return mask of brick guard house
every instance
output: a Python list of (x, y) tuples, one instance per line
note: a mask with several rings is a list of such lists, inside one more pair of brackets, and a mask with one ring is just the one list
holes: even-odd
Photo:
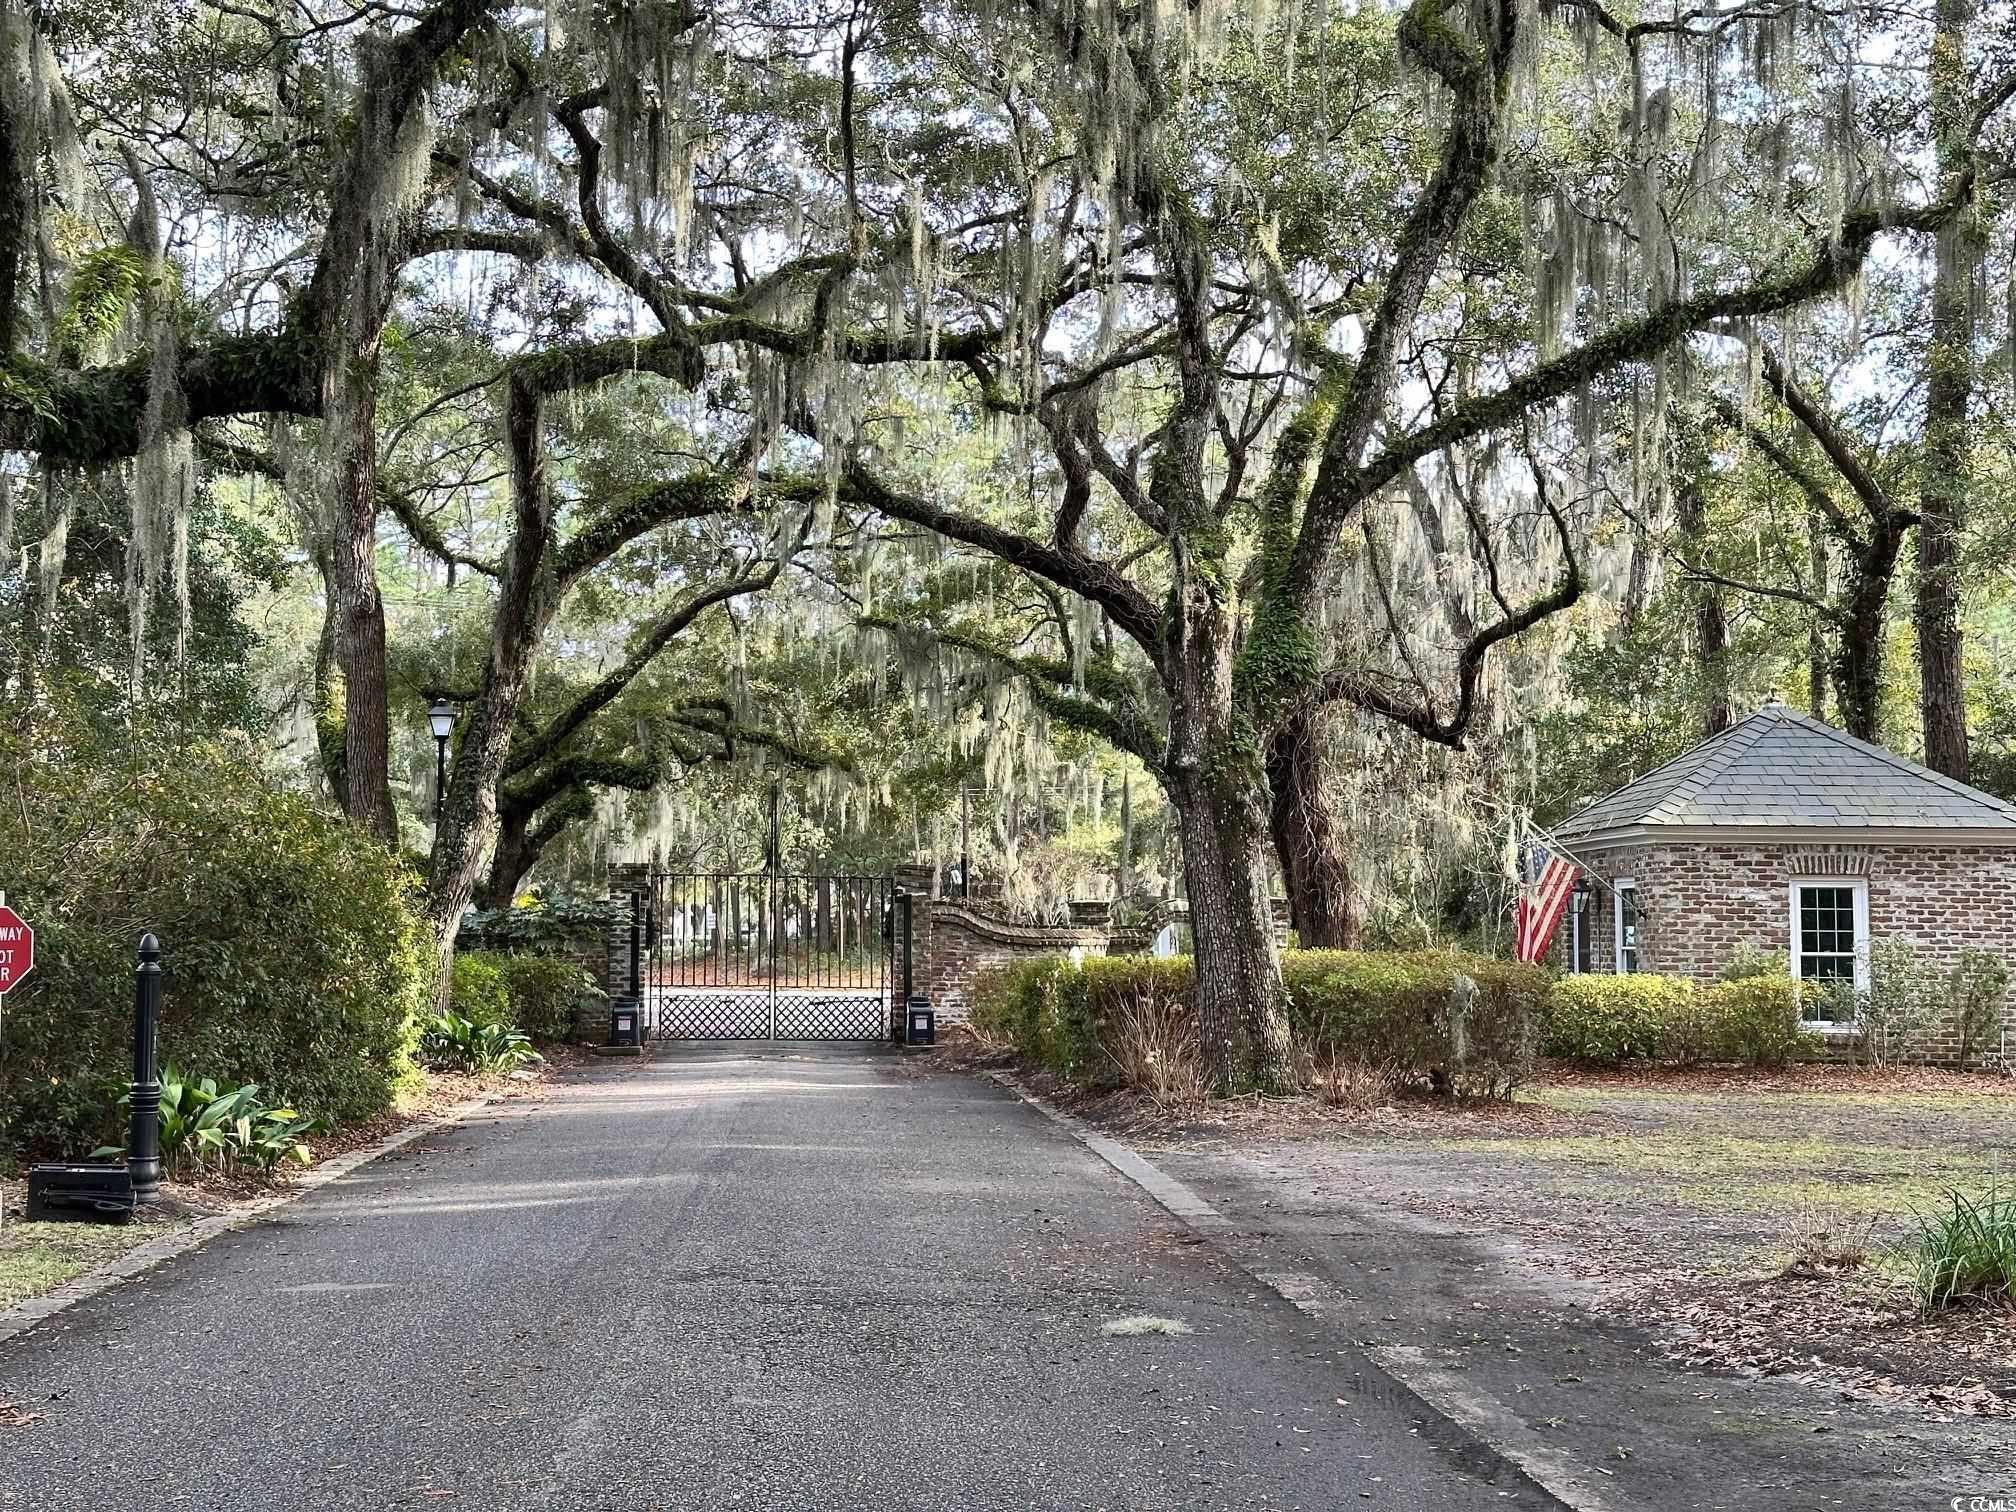
[[(1845, 977), (1868, 986), (1871, 940), (1902, 936), (1917, 945), (1921, 960), (1943, 971), (1964, 946), (1986, 949), (2016, 963), (2016, 807), (1802, 715), (1774, 699), (1749, 718), (1578, 812), (1554, 833), (1593, 880), (1579, 890), (1556, 938), (1557, 959), (1571, 971), (1664, 973), (1713, 980), (1742, 943), (1783, 955), (1796, 976), (1820, 980)], [(1950, 1060), (1958, 1050), (1954, 1035), (1943, 1025), (1932, 1031), (1929, 1057)], [(2008, 1066), (2016, 1009), (2005, 1002), (2002, 1043), (1987, 1052)], [(1815, 1035), (1838, 1044), (1851, 1032), (1826, 1020), (1824, 1007), (1810, 1021)]]

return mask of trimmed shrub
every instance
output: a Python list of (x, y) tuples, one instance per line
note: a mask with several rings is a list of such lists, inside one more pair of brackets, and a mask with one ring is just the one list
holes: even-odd
[[(1461, 1095), (1503, 1096), (1531, 1073), (1548, 978), (1540, 968), (1450, 952), (1401, 953), (1290, 951), (1282, 957), (1291, 1027), (1310, 1065), (1356, 1062), (1390, 1068), (1395, 1080), (1418, 1080)], [(1190, 958), (1113, 957), (1089, 959), (1079, 966), (1051, 958), (983, 974), (975, 989), (973, 1021), (976, 1029), (1074, 1081), (1090, 1085), (1143, 1084), (1144, 1071), (1151, 1071), (1158, 1095), (1181, 1096), (1191, 1076), (1179, 1047), (1195, 1046), (1194, 967)]]
[[(1576, 974), (1557, 979), (1549, 995), (1545, 1044), (1548, 1055), (1587, 1063), (1613, 1065), (1635, 1060), (1653, 1060), (1665, 1057), (1676, 1040), (1691, 1041), (1700, 1017), (1696, 1010), (1697, 987), (1692, 979), (1643, 974), (1604, 975)], [(1685, 1023), (1686, 1030), (1676, 1033), (1676, 1026)]]
[(1715, 984), (1703, 993), (1712, 1019), (1716, 1057), (1764, 1067), (1780, 1067), (1807, 1047), (1806, 1031), (1801, 1028), (1803, 1009), (1817, 997), (1813, 985), (1784, 976), (1760, 976)]
[(561, 1040), (572, 1036), (577, 1005), (588, 996), (603, 996), (588, 972), (571, 960), (525, 953), (490, 957), (502, 971), (508, 996), (510, 1020), (515, 1027), (535, 1040)]
[(1021, 1054), (1034, 1058), (1036, 1048), (1035, 1019), (1036, 994), (1033, 976), (1065, 964), (1059, 959), (1045, 959), (1009, 966), (988, 968), (976, 974), (969, 1020), (972, 1028), (986, 1038), (1008, 1045)]
[(452, 964), (450, 990), (450, 1010), (456, 1015), (480, 1027), (499, 1025), (516, 1028), (507, 977), (509, 958), (485, 952), (457, 953)]
[(1692, 979), (1644, 974), (1608, 975), (1583, 974), (1555, 980), (1548, 997), (1546, 1047), (1549, 1055), (1590, 1064), (1617, 1065), (1637, 1061), (1664, 1061), (1687, 1065), (1710, 1061), (1736, 1061), (1768, 1066), (1780, 1065), (1807, 1046), (1800, 1015), (1816, 990), (1782, 975), (1750, 974), (1703, 986)]
[(119, 1138), (118, 1101), (129, 1075), (134, 950), (142, 931), (155, 931), (164, 946), (161, 1060), (194, 1068), (225, 1086), (257, 1083), (278, 1103), (333, 1124), (383, 1110), (410, 1071), (415, 1022), (432, 982), (431, 953), (407, 898), (414, 881), (375, 839), (296, 795), (276, 790), (250, 765), (214, 747), (192, 745), (150, 762), (94, 750), (49, 718), (35, 726), (35, 740), (0, 737), (0, 848), (9, 856), (8, 901), (37, 929), (37, 969), (8, 999), (0, 1049), (0, 1161), (81, 1152)]

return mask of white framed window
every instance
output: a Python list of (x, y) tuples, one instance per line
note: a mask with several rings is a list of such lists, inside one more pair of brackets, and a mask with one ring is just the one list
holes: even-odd
[(1613, 897), (1614, 969), (1619, 975), (1635, 973), (1639, 970), (1638, 910), (1637, 887), (1634, 879), (1619, 878), (1612, 883)]
[[(1869, 987), (1869, 926), (1868, 881), (1857, 878), (1799, 878), (1789, 887), (1789, 964), (1793, 977), (1819, 983), (1824, 991), (1831, 982), (1847, 982), (1860, 992)], [(1845, 1009), (1824, 999), (1807, 1007), (1802, 1015), (1806, 1023), (1822, 1029), (1844, 1020)]]

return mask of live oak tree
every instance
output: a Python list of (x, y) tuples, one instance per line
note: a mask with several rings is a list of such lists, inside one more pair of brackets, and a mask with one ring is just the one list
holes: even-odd
[[(400, 10), (230, 5), (181, 26), (147, 8), (0, 5), (0, 146), (20, 169), (0, 201), (0, 290), (7, 313), (0, 444), (52, 469), (131, 465), (138, 582), (173, 569), (195, 433), (239, 417), (287, 416), (310, 426), (319, 557), (328, 573), (346, 811), (392, 838), (381, 528), (400, 490), (381, 474), (386, 349), (415, 300), (461, 288), (500, 312), (481, 402), (495, 422), (504, 530), (490, 549), (455, 548), (495, 567), (495, 600), (429, 872), (429, 909), (445, 945), (493, 846), (541, 650), (571, 597), (655, 537), (747, 520), (753, 549), (721, 577), (667, 583), (669, 614), (828, 543), (864, 512), (946, 538), (1042, 579), (1116, 637), (1029, 672), (1050, 704), (1147, 761), (1178, 811), (1198, 949), (1198, 1016), (1221, 1082), (1279, 1084), (1289, 1059), (1266, 876), (1278, 796), (1328, 708), (1355, 708), (1444, 746), (1469, 740), (1491, 698), (1492, 653), (1582, 596), (1593, 456), (1627, 436), (1635, 508), (1663, 511), (1664, 416), (1694, 371), (1850, 285), (1877, 249), (1940, 242), (1945, 269), (1920, 542), (1944, 543), (1958, 507), (1975, 329), (1962, 300), (1985, 196), (2000, 177), (2009, 63), (1955, 0), (1927, 23), (1898, 6), (1819, 8), (1769, 1), (1621, 17), (1588, 0), (1538, 13), (1515, 0), (1430, 0), (1341, 20), (1293, 3), (1249, 19), (1203, 3), (1035, 0), (511, 6), (451, 0)], [(1415, 480), (1466, 538), (1470, 629), (1416, 623), (1361, 523)], [(614, 394), (683, 428), (679, 446), (602, 477), (573, 413)], [(1944, 709), (1952, 558), (1934, 543), (1918, 562), (1927, 709)], [(134, 327), (102, 352), (60, 318), (93, 307), (87, 265)], [(126, 220), (93, 263), (57, 242), (109, 192)], [(999, 467), (935, 467), (933, 446), (980, 430), (999, 438)], [(99, 152), (87, 194), (73, 147), (78, 119)], [(1450, 482), (1490, 456), (1484, 497)]]
[[(1460, 744), (1477, 713), (1489, 650), (1575, 601), (1583, 586), (1551, 456), (1574, 452), (1561, 441), (1626, 409), (1638, 454), (1658, 456), (1660, 420), (1692, 343), (1800, 308), (1849, 284), (1881, 238), (1931, 235), (1971, 210), (1984, 183), (1975, 149), (1929, 194), (1908, 190), (1908, 143), (1846, 141), (1832, 128), (1862, 78), (1853, 62), (1829, 83), (1826, 118), (1783, 133), (1778, 122), (1811, 98), (1812, 73), (1781, 77), (1774, 59), (1827, 18), (1766, 6), (1628, 25), (1596, 6), (1564, 7), (1560, 30), (1512, 6), (1414, 4), (1396, 20), (1400, 55), (1425, 78), (1440, 131), (1397, 195), (1407, 214), (1357, 265), (1305, 256), (1280, 232), (1264, 182), (1231, 184), (1200, 169), (1207, 110), (1185, 113), (1209, 74), (1202, 18), (1124, 7), (1019, 10), (1051, 49), (1017, 56), (1050, 90), (1005, 91), (999, 127), (1028, 165), (1030, 243), (1053, 248), (1049, 265), (1022, 277), (1037, 307), (1016, 317), (1043, 334), (1022, 353), (966, 359), (980, 404), (1037, 420), (1055, 457), (1057, 485), (1048, 529), (1013, 528), (893, 475), (897, 448), (849, 464), (849, 497), (1009, 561), (1096, 605), (1146, 663), (1146, 680), (1086, 672), (1053, 694), (1063, 708), (1154, 760), (1183, 819), (1204, 1032), (1222, 1081), (1278, 1082), (1287, 1057), (1266, 885), (1267, 743), (1307, 709), (1343, 699), (1435, 741)], [(1500, 593), (1467, 639), (1447, 648), (1447, 687), (1338, 659), (1324, 609), (1348, 525), (1407, 472), (1494, 434), (1526, 432), (1537, 458), (1528, 484), (1561, 562), (1553, 585), (1517, 602)], [(1588, 119), (1624, 118), (1614, 156), (1592, 163), (1512, 137), (1523, 111), (1575, 102)], [(1066, 321), (1089, 248), (1106, 248), (1118, 283), (1143, 290), (1116, 314)], [(1124, 445), (1112, 442), (1099, 398), (1125, 368), (1167, 396)], [(1491, 260), (1492, 236), (1522, 198), (1541, 233), (1531, 285)], [(1094, 503), (1116, 507), (1154, 548), (1148, 583), (1116, 563), (1127, 544)], [(1351, 119), (1347, 78), (1344, 101), (1310, 97), (1309, 117)], [(1737, 81), (1774, 101), (1768, 118), (1734, 102)], [(1270, 367), (1289, 375), (1256, 403), (1248, 373)], [(1470, 305), (1496, 301), (1501, 323), (1464, 327)], [(1556, 71), (1570, 47), (1593, 62), (1580, 81)], [(1782, 170), (1767, 182), (1746, 171), (1776, 153)], [(1527, 307), (1506, 320), (1502, 303), (1521, 291)]]

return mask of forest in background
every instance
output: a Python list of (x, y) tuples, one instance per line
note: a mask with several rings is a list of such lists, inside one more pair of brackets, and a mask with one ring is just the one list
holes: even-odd
[[(720, 871), (760, 865), (767, 791), (781, 782), (791, 864), (836, 872), (955, 860), (967, 805), (975, 869), (1035, 918), (1075, 896), (1189, 896), (1203, 1040), (1231, 1079), (1267, 1079), (1286, 1047), (1268, 898), (1286, 893), (1303, 944), (1504, 943), (1519, 821), (1554, 818), (1746, 714), (1768, 693), (1994, 792), (2016, 790), (2016, 715), (2007, 660), (2016, 221), (2007, 214), (2016, 54), (2007, 5), (1420, 0), (1404, 5), (1190, 0), (632, 0), (0, 4), (0, 625), (18, 782), (51, 765), (173, 768), (224, 756), (310, 798), (408, 861), (437, 958), (466, 909), (542, 889), (594, 892), (612, 854)], [(458, 716), (440, 822), (426, 711), (440, 699)]]

